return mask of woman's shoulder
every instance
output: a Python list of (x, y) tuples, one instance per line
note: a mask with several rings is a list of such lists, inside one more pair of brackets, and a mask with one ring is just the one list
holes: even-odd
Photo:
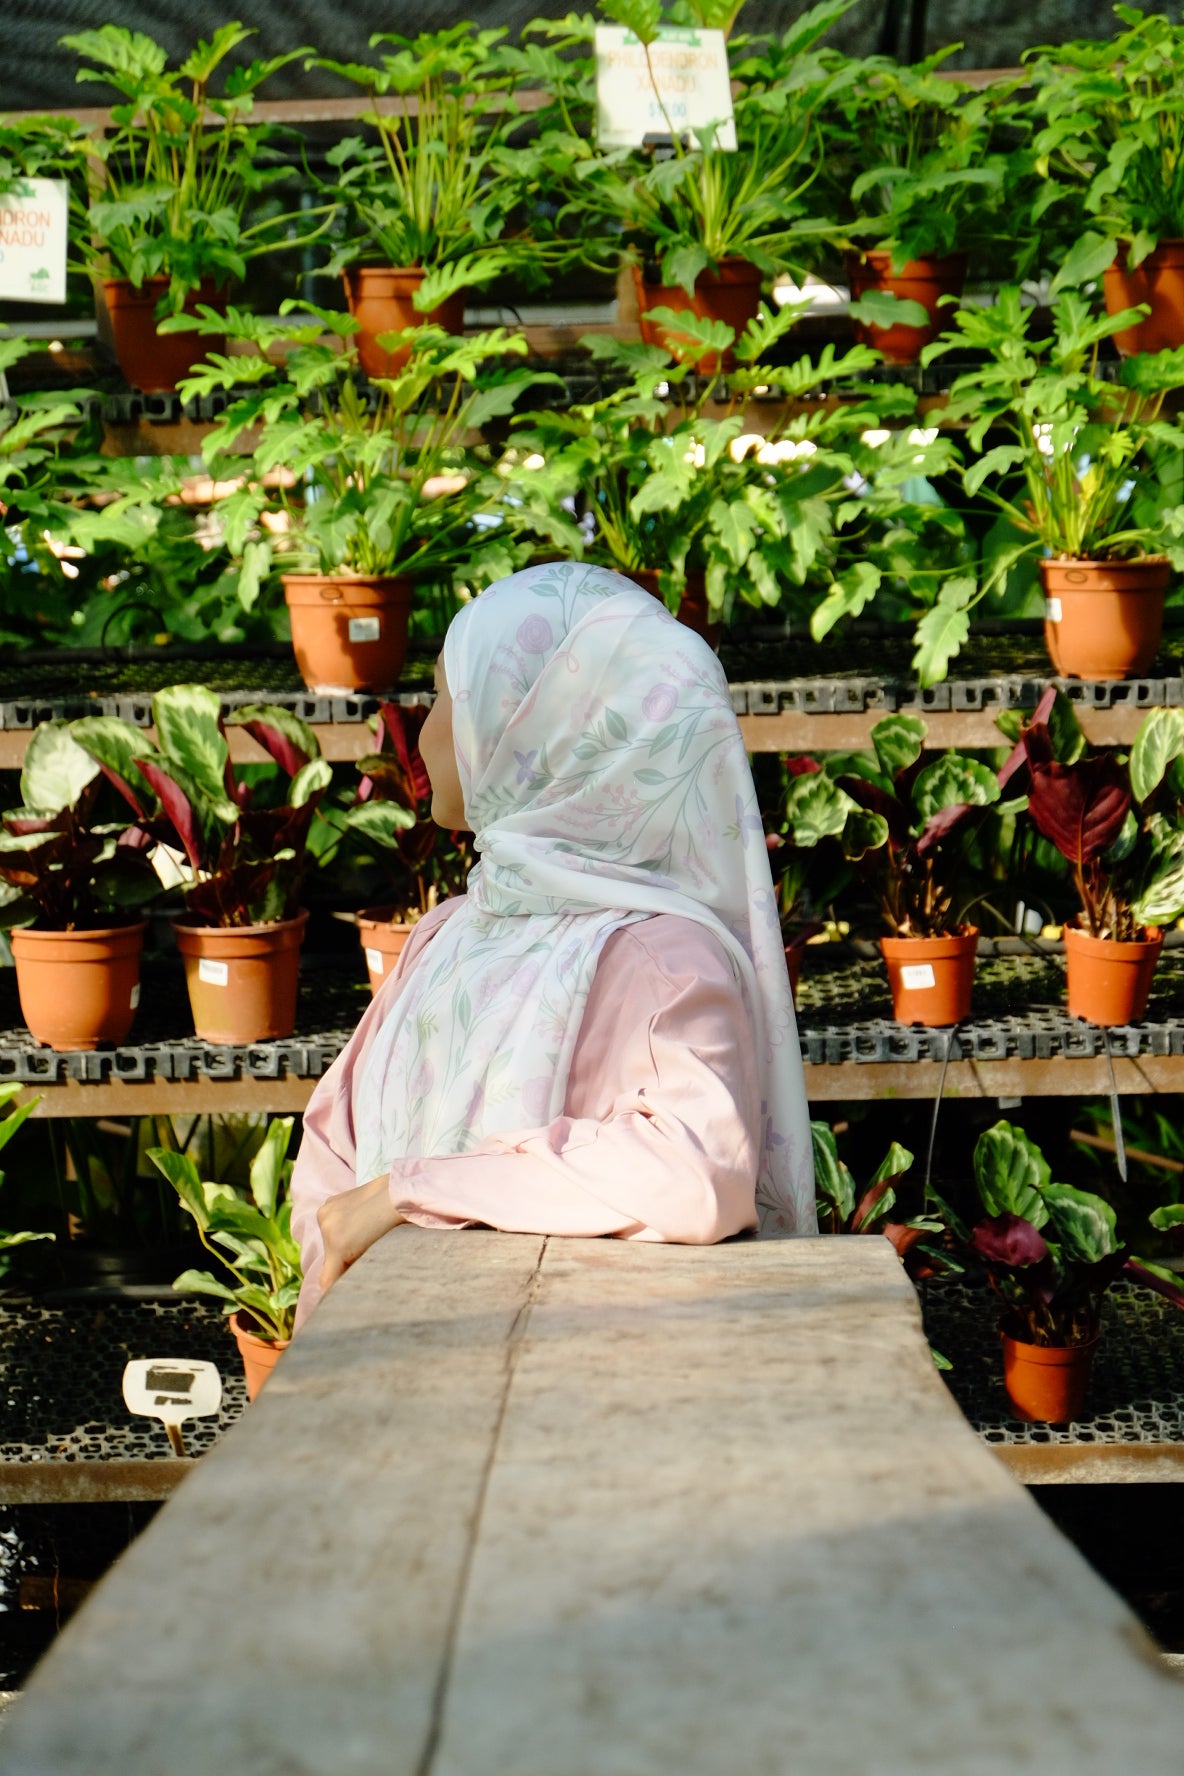
[(634, 968), (640, 966), (654, 969), (674, 982), (688, 977), (716, 979), (730, 983), (735, 980), (735, 970), (722, 938), (700, 921), (677, 914), (658, 914), (617, 929), (605, 944), (602, 959), (606, 964)]

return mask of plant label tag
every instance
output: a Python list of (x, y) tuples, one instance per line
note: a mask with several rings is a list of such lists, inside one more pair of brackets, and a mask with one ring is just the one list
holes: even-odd
[(372, 948), (366, 948), (365, 957), (368, 969), (373, 973), (381, 975), (384, 971), (384, 957), (382, 951)]
[(594, 33), (597, 105), (597, 142), (600, 149), (643, 146), (647, 136), (690, 138), (699, 147), (698, 130), (715, 125), (714, 146), (734, 152), (737, 145), (726, 42), (722, 30), (663, 27), (648, 50), (626, 26), (597, 24)]
[(129, 1362), (124, 1371), (122, 1387), (125, 1404), (133, 1414), (158, 1418), (167, 1426), (179, 1426), (190, 1418), (212, 1416), (218, 1412), (222, 1399), (222, 1383), (218, 1367), (208, 1360), (166, 1359), (137, 1359)]
[(935, 973), (931, 963), (902, 965), (901, 976), (902, 985), (907, 989), (927, 989), (935, 986)]
[(63, 305), (66, 300), (66, 262), (68, 231), (68, 195), (66, 182), (42, 178), (17, 179), (8, 191), (0, 196), (0, 299)]
[(136, 1010), (140, 1002), (141, 987), (138, 981), (131, 989), (129, 1003), (131, 1010)]
[(198, 971), (198, 980), (204, 983), (217, 986), (228, 986), (229, 970), (227, 963), (202, 956), (199, 960)]
[(1045, 620), (1054, 623), (1059, 623), (1062, 619), (1062, 608), (1061, 599), (1054, 597), (1048, 597), (1045, 602)]
[(379, 617), (351, 618), (348, 624), (348, 638), (351, 643), (362, 643), (379, 641), (381, 632), (381, 622)]

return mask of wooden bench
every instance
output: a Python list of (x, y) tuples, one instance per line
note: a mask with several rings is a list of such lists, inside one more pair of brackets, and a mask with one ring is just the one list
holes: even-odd
[(885, 1240), (853, 1238), (690, 1248), (400, 1229), (349, 1273), (284, 1360), (260, 1401), (201, 1464), (59, 1639), (0, 1736), (0, 1770), (13, 1776), (573, 1776), (975, 1776), (1111, 1776), (1128, 1768), (1178, 1769), (1184, 1737), (1184, 1687), (1164, 1673), (1140, 1627), (964, 1424), (930, 1363), (912, 1290)]

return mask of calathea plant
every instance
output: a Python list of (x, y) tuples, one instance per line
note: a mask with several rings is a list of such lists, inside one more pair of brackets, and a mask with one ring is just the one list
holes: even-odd
[[(201, 923), (218, 927), (249, 926), (292, 919), (298, 911), (308, 833), (318, 804), (332, 776), (312, 730), (288, 710), (267, 704), (239, 707), (224, 722), (218, 697), (203, 686), (179, 685), (157, 692), (152, 704), (157, 746), (140, 730), (113, 717), (87, 717), (73, 726), (78, 741), (130, 806), (141, 841), (165, 846), (184, 861), (180, 873), (186, 909)], [(266, 774), (252, 767), (252, 781), (238, 780), (230, 760), (225, 725), (242, 726), (274, 761)]]
[(864, 1189), (860, 1189), (839, 1154), (835, 1134), (827, 1123), (813, 1119), (810, 1124), (816, 1186), (819, 1229), (823, 1234), (858, 1233), (881, 1233), (891, 1241), (913, 1278), (961, 1270), (957, 1259), (931, 1242), (928, 1236), (942, 1237), (946, 1225), (940, 1217), (920, 1215), (901, 1220), (890, 1218), (897, 1205), (899, 1183), (913, 1166), (914, 1154), (897, 1142), (893, 1141)]
[(462, 893), (475, 859), (464, 833), (442, 829), (431, 820), (431, 784), (418, 749), (418, 734), (429, 711), (424, 707), (382, 703), (378, 716), (378, 749), (357, 761), (361, 776), (356, 803), (344, 813), (344, 827), (361, 842), (377, 845), (385, 856), (392, 879), (393, 920), (411, 924), (448, 896)]

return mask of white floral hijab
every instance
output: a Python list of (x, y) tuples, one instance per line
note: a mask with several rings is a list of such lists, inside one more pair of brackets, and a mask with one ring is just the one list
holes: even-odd
[(766, 847), (749, 766), (721, 667), (707, 644), (673, 619), (658, 600), (613, 571), (566, 562), (528, 568), (488, 588), (453, 621), (444, 644), (444, 667), (453, 702), (453, 732), (466, 810), (482, 858), (470, 874), (464, 905), (445, 922), (397, 993), (367, 1060), (360, 1096), (376, 1110), (358, 1130), (357, 1177), (365, 1183), (401, 1158), (463, 1153), (490, 1136), (540, 1127), (563, 1113), (571, 1059), (601, 948), (614, 930), (651, 915), (673, 912), (714, 931), (729, 953), (754, 1025), (765, 1121), (756, 1188), (762, 1233), (786, 1235), (816, 1232), (811, 1144), (803, 1071)]

